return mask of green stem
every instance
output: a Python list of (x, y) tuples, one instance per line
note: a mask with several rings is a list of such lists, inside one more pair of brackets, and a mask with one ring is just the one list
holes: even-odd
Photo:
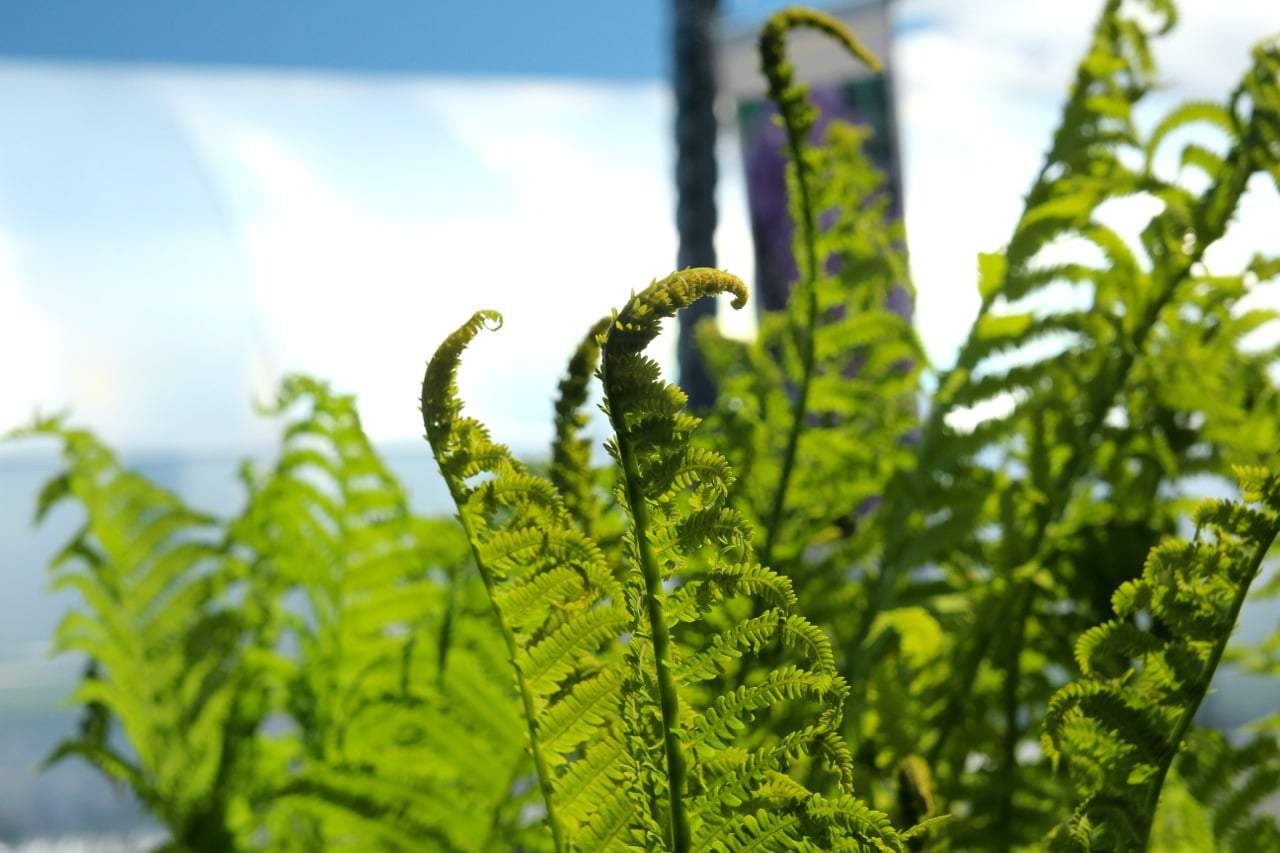
[(679, 706), (677, 690), (668, 665), (670, 638), (661, 605), (662, 580), (648, 538), (649, 518), (634, 452), (628, 441), (623, 416), (611, 409), (610, 416), (615, 432), (619, 458), (623, 468), (625, 489), (634, 524), (633, 532), (645, 587), (644, 597), (650, 629), (661, 715), (668, 780), (670, 844), (675, 853), (687, 853), (691, 844), (691, 830), (683, 798), (687, 765), (677, 731)]
[(874, 73), (882, 70), (879, 61), (837, 20), (814, 10), (795, 8), (776, 13), (766, 25), (760, 39), (761, 65), (768, 80), (770, 97), (777, 104), (786, 132), (788, 155), (795, 172), (801, 220), (795, 224), (800, 229), (804, 264), (799, 271), (807, 299), (805, 325), (794, 329), (802, 360), (802, 373), (789, 427), (780, 475), (767, 520), (765, 544), (761, 552), (761, 562), (767, 565), (771, 563), (781, 525), (807, 407), (815, 364), (815, 333), (818, 317), (818, 265), (816, 213), (812, 201), (804, 153), (807, 133), (814, 119), (805, 111), (811, 108), (803, 89), (793, 81), (794, 70), (785, 58), (785, 34), (791, 29), (801, 27), (814, 29), (835, 39), (856, 59)]
[(795, 329), (802, 360), (802, 372), (800, 386), (794, 402), (779, 481), (774, 494), (766, 528), (766, 539), (761, 558), (763, 564), (770, 565), (779, 531), (807, 407), (815, 361), (815, 329), (818, 314), (816, 224), (803, 155), (804, 145), (803, 132), (788, 110), (781, 110), (786, 130), (788, 153), (794, 167), (801, 214), (799, 223), (804, 254), (802, 288), (807, 298), (805, 326)]
[[(1147, 850), (1156, 809), (1163, 784), (1181, 745), (1182, 740), (1193, 721), (1208, 691), (1214, 674), (1226, 649), (1232, 632), (1229, 627), (1217, 641), (1203, 668), (1195, 690), (1193, 700), (1185, 708), (1172, 734), (1167, 752), (1159, 767), (1148, 791), (1141, 817), (1141, 850)], [(1253, 581), (1257, 576), (1263, 561), (1280, 531), (1280, 518), (1272, 526), (1267, 536), (1258, 544), (1250, 561), (1250, 567), (1233, 600), (1229, 617), (1229, 626), (1234, 627), (1245, 599)]]
[(531, 751), (547, 811), (547, 821), (553, 837), (554, 846), (557, 851), (567, 851), (563, 829), (554, 805), (552, 779), (541, 748), (536, 728), (534, 704), (517, 661), (517, 646), (514, 634), (497, 603), (491, 574), (481, 559), (470, 524), (463, 509), (467, 496), (452, 477), (445, 477), (453, 500), (459, 509), (458, 518), (463, 528), (494, 614), (503, 636), (512, 668), (514, 672), (528, 730)]

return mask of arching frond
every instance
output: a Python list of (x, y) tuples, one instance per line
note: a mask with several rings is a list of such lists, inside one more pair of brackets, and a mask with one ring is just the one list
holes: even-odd
[[(726, 273), (694, 269), (673, 274), (632, 297), (618, 313), (605, 342), (601, 371), (607, 412), (615, 432), (608, 449), (622, 471), (618, 497), (632, 523), (626, 541), (633, 568), (623, 592), (633, 627), (627, 650), (637, 717), (628, 719), (641, 752), (642, 789), (653, 793), (650, 809), (663, 816), (665, 843), (676, 849), (830, 849), (843, 842), (899, 848), (901, 843), (886, 817), (872, 811), (850, 796), (848, 754), (839, 751), (826, 769), (834, 799), (803, 785), (803, 767), (813, 783), (816, 766), (808, 764), (838, 732), (845, 685), (836, 674), (830, 646), (820, 630), (788, 610), (795, 599), (788, 581), (755, 563), (750, 528), (727, 502), (733, 475), (720, 455), (692, 446), (691, 438), (700, 421), (685, 411), (682, 391), (660, 379), (655, 363), (643, 354), (665, 319), (701, 297), (729, 291), (737, 308), (747, 299), (742, 283)], [(807, 723), (763, 739), (750, 734), (756, 721), (798, 704)], [(770, 648), (775, 650), (761, 675), (732, 688), (736, 674), (750, 671), (743, 660)], [(742, 807), (761, 800), (774, 804), (771, 814)]]
[(501, 317), (493, 312), (480, 312), (444, 342), (428, 365), (423, 383), (422, 406), (427, 438), (455, 502), (509, 653), (528, 731), (528, 741), (547, 812), (547, 822), (558, 850), (588, 849), (630, 836), (626, 787), (618, 783), (623, 770), (607, 756), (617, 756), (619, 718), (616, 667), (622, 665), (616, 646), (628, 623), (619, 590), (598, 546), (579, 528), (555, 485), (531, 473), (504, 446), (494, 443), (481, 423), (464, 416), (457, 394), (456, 373), (461, 352), (487, 322), (497, 326)]

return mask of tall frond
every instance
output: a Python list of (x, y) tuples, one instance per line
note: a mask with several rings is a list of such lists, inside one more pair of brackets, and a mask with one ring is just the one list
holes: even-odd
[(552, 446), (549, 478), (563, 497), (566, 507), (585, 534), (599, 539), (600, 505), (597, 473), (591, 463), (591, 441), (580, 434), (589, 418), (583, 410), (587, 402), (589, 386), (596, 373), (600, 356), (600, 342), (610, 323), (610, 318), (606, 317), (594, 324), (572, 355), (565, 375), (560, 383), (554, 411), (555, 433)]
[[(900, 848), (901, 842), (885, 816), (869, 809), (851, 796), (849, 758), (839, 738), (841, 703), (846, 687), (836, 673), (830, 646), (822, 631), (791, 611), (796, 600), (789, 580), (755, 561), (750, 529), (726, 500), (734, 475), (723, 457), (690, 442), (699, 420), (684, 410), (684, 393), (660, 379), (657, 364), (643, 354), (665, 319), (702, 297), (728, 291), (740, 308), (748, 295), (740, 280), (715, 270), (692, 269), (673, 274), (632, 297), (618, 313), (605, 342), (601, 370), (607, 412), (615, 434), (608, 448), (623, 474), (618, 497), (631, 521), (627, 544), (633, 568), (622, 590), (633, 626), (626, 654), (632, 665), (627, 721), (643, 757), (637, 762), (654, 812), (662, 815), (663, 843), (675, 850), (780, 848), (829, 849), (844, 842)], [(805, 725), (756, 735), (752, 723), (796, 704), (807, 709)], [(773, 649), (769, 668), (735, 687), (731, 676), (747, 670), (743, 659)], [(821, 794), (824, 772), (834, 796)], [(770, 814), (758, 813), (759, 803), (771, 806)]]
[(618, 750), (617, 652), (615, 648), (628, 623), (618, 587), (597, 544), (578, 527), (554, 485), (530, 472), (505, 446), (494, 443), (481, 423), (464, 416), (455, 383), (459, 359), (464, 348), (486, 324), (500, 325), (496, 312), (479, 312), (445, 341), (429, 363), (423, 380), (422, 407), (427, 439), (454, 500), (513, 665), (517, 692), (522, 704), (530, 749), (547, 812), (547, 822), (557, 849), (605, 849), (615, 842), (615, 832), (626, 834), (632, 809), (625, 788), (618, 784), (627, 754)]
[[(278, 759), (288, 765), (268, 823), (276, 844), (296, 843), (299, 820), (311, 826), (307, 844), (415, 849), (428, 839), (442, 850), (483, 850), (496, 825), (504, 832), (511, 793), (524, 762), (517, 705), (507, 686), (503, 644), (490, 619), (484, 597), (468, 573), (469, 549), (460, 529), (452, 521), (414, 517), (402, 487), (376, 453), (362, 427), (353, 400), (308, 377), (287, 377), (269, 412), (285, 419), (281, 452), (270, 473), (252, 485), (249, 505), (232, 530), (254, 559), (252, 591), (268, 602), (301, 598), (302, 607), (281, 612), (270, 651), (295, 736), (277, 741)], [(493, 759), (478, 765), (473, 756), (483, 751)]]

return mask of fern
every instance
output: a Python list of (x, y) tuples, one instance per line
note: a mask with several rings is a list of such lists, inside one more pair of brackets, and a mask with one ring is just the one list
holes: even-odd
[[(38, 421), (15, 437), (51, 437), (61, 442), (66, 468), (43, 488), (37, 503), (37, 522), (65, 501), (81, 505), (86, 520), (51, 563), (54, 587), (75, 590), (82, 603), (61, 622), (53, 639), (56, 651), (82, 653), (90, 663), (70, 701), (85, 708), (80, 735), (61, 742), (47, 761), (51, 763), (78, 755), (111, 778), (125, 784), (166, 828), (178, 850), (228, 850), (238, 847), (235, 813), (253, 789), (247, 753), (261, 717), (262, 685), (255, 668), (246, 665), (240, 639), (247, 614), (227, 605), (222, 595), (243, 570), (229, 554), (214, 519), (190, 509), (175, 496), (122, 467), (113, 454), (88, 433), (54, 419)], [(117, 728), (130, 747), (122, 751), (113, 733)]]
[[(467, 544), (454, 524), (411, 516), (403, 490), (375, 454), (360, 425), (353, 401), (306, 377), (287, 378), (270, 413), (298, 412), (285, 427), (282, 452), (269, 476), (252, 486), (250, 504), (232, 532), (254, 556), (254, 587), (261, 599), (278, 602), (296, 592), (306, 597), (306, 610), (281, 612), (275, 635), (263, 640), (280, 682), (281, 703), (295, 724), (297, 736), (277, 743), (276, 761), (298, 765), (273, 797), (278, 809), (270, 816), (282, 846), (297, 842), (298, 820), (312, 823), (300, 846), (363, 843), (398, 849), (415, 849), (427, 839), (442, 850), (478, 850), (506, 805), (522, 752), (516, 704), (504, 687), (502, 652), (466, 574)], [(483, 749), (496, 759), (476, 767), (472, 757)]]
[(789, 30), (800, 27), (817, 29), (837, 40), (854, 56), (874, 72), (880, 70), (879, 62), (838, 22), (823, 14), (807, 10), (783, 10), (769, 19), (760, 36), (761, 65), (769, 85), (769, 94), (778, 105), (786, 133), (794, 201), (793, 207), (799, 247), (798, 264), (802, 281), (798, 288), (805, 312), (803, 319), (795, 323), (795, 349), (800, 361), (799, 378), (778, 480), (767, 518), (762, 560), (771, 562), (775, 538), (781, 526), (800, 436), (808, 411), (817, 358), (817, 346), (814, 330), (818, 323), (821, 306), (818, 288), (819, 264), (817, 222), (819, 211), (812, 186), (814, 166), (813, 158), (806, 156), (806, 138), (817, 116), (817, 111), (807, 102), (805, 89), (794, 81), (794, 70), (785, 57), (785, 36)]
[[(748, 527), (725, 501), (734, 475), (721, 455), (692, 446), (689, 438), (699, 421), (683, 411), (683, 393), (658, 379), (657, 366), (642, 351), (658, 332), (661, 320), (705, 295), (728, 290), (739, 308), (746, 300), (745, 287), (730, 275), (692, 269), (657, 282), (632, 298), (618, 314), (605, 343), (601, 374), (614, 438), (608, 449), (622, 471), (620, 498), (632, 522), (627, 540), (634, 569), (624, 590), (634, 626), (628, 651), (635, 673), (634, 696), (650, 695), (659, 711), (645, 751), (655, 757), (640, 766), (662, 766), (657, 758), (659, 742), (667, 773), (648, 787), (666, 790), (672, 848), (715, 848), (763, 831), (755, 815), (733, 815), (732, 804), (762, 796), (762, 789), (817, 825), (829, 845), (849, 833), (865, 842), (898, 843), (887, 821), (851, 799), (848, 758), (837, 738), (844, 684), (835, 673), (830, 647), (819, 629), (789, 611), (795, 596), (785, 579), (755, 562)], [(806, 665), (778, 665), (757, 681), (720, 694), (704, 694), (698, 683), (740, 664), (743, 653), (778, 642)], [(786, 701), (804, 698), (818, 705), (817, 721), (792, 732), (781, 732), (747, 752), (735, 742), (759, 713)], [(786, 774), (803, 754), (823, 750), (836, 784), (837, 797), (823, 799)], [(754, 597), (762, 614), (743, 620), (747, 611), (729, 597)], [(688, 639), (672, 639), (679, 624), (689, 623)], [(767, 832), (803, 837), (779, 823)]]
[[(597, 849), (616, 843), (641, 848), (731, 850), (796, 844), (822, 850), (849, 843), (902, 844), (886, 817), (868, 809), (851, 796), (849, 759), (838, 734), (843, 683), (835, 673), (830, 647), (820, 630), (790, 611), (795, 597), (787, 580), (754, 561), (748, 529), (725, 501), (733, 475), (723, 457), (689, 442), (697, 419), (683, 411), (684, 395), (658, 379), (656, 364), (642, 354), (664, 319), (701, 297), (728, 289), (742, 305), (746, 289), (730, 275), (691, 269), (655, 283), (629, 301), (608, 327), (600, 370), (614, 438), (608, 447), (621, 472), (617, 498), (630, 521), (625, 541), (630, 563), (621, 579), (608, 572), (599, 549), (571, 526), (562, 499), (551, 484), (532, 475), (461, 411), (454, 384), (458, 355), (493, 313), (479, 313), (443, 344), (427, 369), (422, 399), (428, 438), (456, 501), (511, 647), (553, 835), (559, 849)], [(808, 726), (759, 737), (750, 723), (789, 703), (814, 708)], [(793, 659), (740, 686), (724, 683), (751, 651), (784, 648)], [(803, 784), (802, 777), (831, 791), (828, 796)], [(613, 778), (610, 790), (588, 780)], [(580, 800), (589, 790), (594, 812)]]
[[(793, 27), (814, 27), (851, 48), (857, 58), (876, 64), (832, 18), (800, 9), (774, 15), (761, 38), (761, 62), (787, 132), (791, 205), (800, 278), (784, 311), (762, 314), (758, 339), (746, 344), (720, 339), (709, 326), (699, 332), (720, 391), (719, 400), (700, 441), (726, 456), (740, 475), (731, 487), (731, 499), (757, 531), (757, 558), (784, 573), (794, 584), (801, 612), (824, 628), (842, 650), (852, 644), (857, 622), (848, 615), (865, 609), (865, 587), (850, 581), (875, 555), (881, 543), (876, 525), (868, 523), (892, 478), (912, 464), (911, 437), (919, 422), (914, 397), (926, 358), (902, 308), (912, 300), (901, 225), (890, 220), (885, 179), (862, 150), (868, 138), (866, 129), (832, 121), (817, 140), (814, 108), (787, 61), (782, 40)], [(887, 674), (876, 687), (864, 672), (851, 685), (855, 695), (889, 686)], [(913, 738), (901, 736), (899, 758), (918, 751)], [(916, 674), (900, 670), (892, 679), (912, 679)], [(890, 727), (910, 718), (892, 714)], [(866, 780), (860, 792), (872, 793)]]
[(632, 807), (623, 789), (609, 783), (625, 771), (626, 752), (620, 749), (614, 690), (621, 681), (616, 643), (627, 622), (617, 585), (598, 546), (577, 527), (553, 484), (533, 474), (503, 446), (493, 442), (482, 424), (462, 415), (456, 387), (456, 373), (461, 352), (486, 323), (501, 324), (495, 312), (479, 312), (441, 345), (427, 367), (422, 389), (422, 409), (427, 438), (457, 507), (511, 660), (528, 731), (528, 741), (547, 812), (547, 823), (557, 849), (604, 847), (630, 824)]
[[(1280, 437), (1279, 347), (1256, 343), (1279, 317), (1254, 298), (1280, 276), (1274, 257), (1224, 269), (1209, 252), (1228, 232), (1246, 188), (1280, 181), (1280, 45), (1264, 42), (1229, 98), (1180, 105), (1144, 134), (1132, 117), (1158, 79), (1150, 46), (1177, 18), (1171, 0), (1109, 1), (1080, 64), (1058, 130), (1007, 245), (978, 259), (979, 315), (954, 364), (926, 378), (922, 346), (900, 311), (912, 298), (900, 223), (892, 222), (883, 180), (863, 151), (867, 131), (833, 122), (818, 136), (815, 110), (785, 55), (790, 30), (816, 28), (871, 68), (876, 62), (831, 17), (800, 9), (774, 15), (760, 39), (762, 66), (785, 131), (798, 279), (786, 309), (763, 315), (755, 341), (728, 341), (704, 323), (698, 334), (720, 394), (703, 423), (645, 353), (664, 320), (701, 298), (728, 292), (740, 308), (747, 290), (729, 273), (691, 268), (653, 283), (587, 332), (560, 385), (549, 465), (522, 462), (463, 411), (455, 381), (464, 348), (499, 315), (481, 311), (442, 344), (423, 376), (422, 411), (427, 439), (457, 509), (457, 519), (419, 517), (364, 433), (353, 400), (310, 378), (290, 377), (266, 413), (284, 422), (280, 455), (266, 467), (244, 466), (247, 505), (234, 519), (210, 518), (123, 466), (94, 438), (52, 419), (23, 432), (61, 440), (67, 467), (38, 498), (38, 518), (63, 502), (79, 504), (86, 522), (53, 563), (54, 579), (81, 597), (56, 640), (89, 660), (73, 702), (84, 708), (81, 729), (54, 756), (80, 755), (134, 790), (169, 833), (168, 849), (747, 850), (1273, 849), (1280, 835), (1263, 802), (1280, 788), (1274, 717), (1253, 722), (1250, 740), (1194, 725), (1245, 597), (1280, 595), (1280, 582), (1253, 584), (1280, 525), (1280, 485), (1269, 471)], [(1197, 488), (1238, 466), (1248, 505), (1218, 501), (1197, 510), (1194, 540), (1173, 541)], [(1141, 195), (1157, 210), (1135, 238), (1107, 227), (1109, 204)], [(602, 383), (609, 461), (597, 465), (586, 429), (594, 375)], [(1280, 638), (1229, 659), (1274, 676)], [(1211, 127), (1222, 145), (1178, 142), (1187, 126)], [(1092, 259), (1055, 259), (1061, 245), (1085, 247)]]
[[(1134, 103), (1147, 90), (1153, 69), (1146, 59), (1146, 35), (1113, 4), (1105, 11), (1045, 170), (1028, 197), (1028, 208), (1004, 254), (986, 256), (981, 265), (982, 312), (953, 369), (942, 376), (914, 472), (890, 484), (884, 557), (861, 633), (898, 597), (904, 572), (929, 559), (954, 564), (960, 590), (978, 580), (974, 620), (961, 627), (950, 667), (964, 688), (950, 693), (927, 727), (937, 733), (929, 758), (951, 765), (942, 778), (953, 794), (962, 790), (999, 827), (1031, 827), (1015, 815), (1014, 792), (1032, 789), (1016, 756), (1019, 744), (1054, 685), (1050, 679), (1027, 680), (1021, 668), (1026, 655), (1064, 661), (1063, 636), (1071, 636), (1123, 575), (1122, 552), (1102, 553), (1103, 573), (1080, 561), (1101, 523), (1132, 532), (1135, 549), (1173, 529), (1176, 505), (1161, 494), (1161, 484), (1197, 470), (1221, 470), (1221, 460), (1194, 455), (1203, 430), (1214, 432), (1214, 446), (1230, 454), (1243, 445), (1216, 428), (1240, 417), (1265, 425), (1271, 405), (1229, 378), (1268, 370), (1274, 356), (1254, 357), (1240, 352), (1233, 307), (1245, 291), (1229, 280), (1198, 275), (1199, 258), (1223, 235), (1248, 177), (1259, 169), (1257, 135), (1268, 120), (1263, 110), (1236, 116), (1237, 137), (1209, 187), (1199, 194), (1123, 166), (1117, 149), (1137, 146), (1121, 103)], [(1143, 262), (1130, 246), (1091, 217), (1105, 199), (1142, 191), (1165, 205), (1140, 236)], [(1012, 301), (1026, 301), (1055, 281), (1090, 286), (1093, 302), (1087, 311), (1055, 314), (1008, 310)], [(1044, 246), (1071, 234), (1094, 243), (1108, 262), (1104, 267), (1046, 266), (1038, 259)], [(946, 423), (953, 410), (1001, 395), (1015, 400), (1011, 414), (962, 433)], [(999, 373), (1001, 354), (1048, 334), (1069, 334), (1067, 348)], [(990, 744), (995, 773), (966, 780), (960, 767), (976, 736)], [(1188, 377), (1220, 376), (1231, 389), (1163, 385), (1178, 364)], [(988, 729), (976, 702), (1004, 716), (1002, 728)], [(865, 643), (850, 674), (863, 673), (875, 660)], [(949, 750), (950, 735), (966, 732), (965, 750)], [(980, 459), (994, 449), (1003, 457), (994, 470)], [(1257, 461), (1258, 444), (1234, 461)], [(1049, 807), (1031, 799), (1028, 817)], [(1196, 429), (1189, 417), (1213, 417)], [(995, 685), (982, 678), (988, 668), (996, 673)], [(1256, 88), (1256, 69), (1243, 86)], [(988, 525), (997, 534), (976, 537)], [(1081, 604), (1063, 608), (1063, 597)], [(1218, 339), (1215, 324), (1229, 333)]]
[(1171, 787), (1167, 784), (1162, 794), (1153, 831), (1153, 846), (1157, 846), (1156, 836), (1162, 816), (1168, 822), (1194, 823), (1205, 828), (1200, 831), (1222, 849), (1235, 851), (1280, 849), (1280, 829), (1273, 817), (1259, 810), (1265, 799), (1280, 791), (1280, 745), (1270, 736), (1255, 736), (1241, 746), (1232, 745), (1222, 732), (1193, 726), (1188, 732), (1171, 776), (1176, 773), (1179, 783), (1172, 788), (1176, 798), (1179, 786), (1185, 793), (1180, 804), (1170, 802)]
[[(353, 402), (311, 379), (287, 379), (272, 412), (304, 410), (287, 425), (282, 455), (267, 475), (246, 474), (250, 501), (241, 516), (225, 523), (196, 512), (137, 474), (123, 470), (112, 454), (87, 434), (48, 420), (23, 433), (61, 439), (68, 469), (45, 486), (38, 503), (39, 518), (65, 500), (80, 503), (88, 520), (53, 565), (56, 583), (79, 590), (87, 607), (68, 616), (56, 639), (60, 648), (85, 653), (91, 662), (73, 700), (86, 708), (81, 735), (60, 745), (51, 761), (78, 754), (130, 788), (169, 830), (172, 849), (310, 849), (340, 845), (405, 849), (486, 850), (529, 841), (519, 711), (505, 684), (504, 647), (491, 625), (485, 593), (466, 571), (467, 543), (453, 523), (411, 516), (401, 489), (374, 453), (358, 423)], [(498, 759), (478, 766), (473, 758), (482, 751)], [(116, 727), (130, 749), (117, 746)]]
[(579, 434), (588, 422), (588, 415), (583, 410), (587, 401), (590, 381), (594, 377), (600, 358), (600, 339), (608, 328), (611, 318), (603, 318), (590, 329), (570, 359), (566, 374), (559, 385), (559, 394), (555, 406), (555, 435), (552, 447), (549, 478), (563, 497), (568, 511), (586, 535), (598, 539), (601, 535), (599, 474), (591, 463), (591, 440)]
[[(1117, 618), (1082, 634), (1075, 650), (1083, 677), (1063, 687), (1049, 703), (1042, 743), (1047, 754), (1070, 769), (1079, 800), (1073, 817), (1053, 835), (1053, 844), (1064, 849), (1129, 849), (1146, 847), (1162, 787), (1218, 666), (1248, 590), (1280, 528), (1280, 479), (1264, 469), (1241, 469), (1237, 472), (1247, 500), (1261, 502), (1259, 509), (1227, 501), (1208, 502), (1196, 513), (1197, 538), (1190, 542), (1168, 541), (1152, 551), (1141, 577), (1119, 587), (1113, 599)], [(1247, 800), (1239, 808), (1238, 819), (1249, 812)]]
[(786, 10), (771, 17), (760, 38), (761, 63), (786, 132), (791, 203), (800, 276), (786, 310), (762, 316), (759, 338), (746, 347), (718, 338), (709, 326), (700, 333), (722, 394), (711, 422), (713, 447), (729, 457), (742, 475), (733, 497), (763, 534), (757, 548), (762, 563), (778, 562), (801, 587), (811, 580), (831, 592), (824, 567), (799, 565), (806, 543), (838, 541), (857, 515), (848, 510), (880, 495), (889, 472), (910, 460), (909, 451), (885, 452), (914, 426), (914, 410), (905, 396), (913, 391), (924, 354), (907, 321), (890, 307), (910, 299), (901, 227), (888, 222), (884, 179), (862, 152), (866, 131), (837, 121), (828, 125), (822, 145), (811, 145), (817, 113), (786, 57), (783, 40), (792, 28), (814, 28), (832, 37), (870, 68), (879, 64), (831, 17), (806, 10)]

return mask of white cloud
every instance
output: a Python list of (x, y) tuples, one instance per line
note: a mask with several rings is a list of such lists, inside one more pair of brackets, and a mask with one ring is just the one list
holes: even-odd
[[(378, 164), (385, 174), (413, 170), (447, 140), (467, 153), (465, 167), (485, 174), (484, 186), (455, 186), (406, 210), (372, 205), (337, 188), (357, 151), (331, 151), (329, 160), (308, 155), (315, 142), (231, 116), (196, 115), (194, 124), (233, 198), (275, 369), (311, 371), (358, 395), (366, 427), (376, 439), (410, 438), (421, 434), (415, 403), (423, 363), (443, 337), (479, 307), (499, 309), (507, 316), (501, 333), (478, 340), (463, 365), (464, 394), (475, 413), (492, 424), (499, 437), (525, 450), (547, 446), (551, 399), (567, 358), (593, 321), (674, 265), (675, 248), (665, 138), (669, 107), (662, 87), (520, 82), (474, 83), (449, 80), (400, 85), (397, 94), (439, 125), (407, 159)], [(609, 119), (601, 138), (602, 113)]]
[(0, 434), (29, 421), (33, 412), (33, 402), (40, 400), (50, 386), (50, 365), (53, 357), (51, 336), (47, 318), (32, 302), (23, 283), (14, 253), (13, 239), (8, 235), (0, 232), (0, 360), (5, 378), (4, 391), (0, 396)]

